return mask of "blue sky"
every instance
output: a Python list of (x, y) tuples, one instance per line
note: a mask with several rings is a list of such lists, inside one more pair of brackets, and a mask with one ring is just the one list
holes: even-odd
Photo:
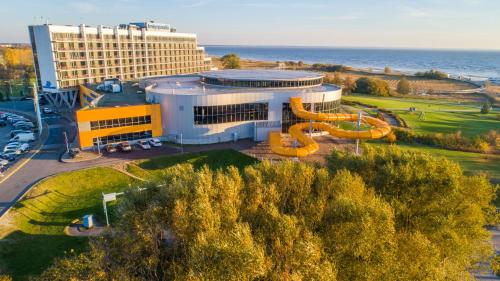
[(43, 22), (48, 19), (51, 24), (75, 24), (84, 23), (90, 25), (102, 24), (110, 26), (131, 21), (153, 20), (172, 24), (180, 32), (193, 32), (198, 34), (201, 44), (262, 45), (331, 46), (366, 47), (488, 49), (500, 49), (500, 0), (349, 0), (192, 0), (80, 0), (76, 1), (64, 0), (2, 0), (0, 12), (0, 42), (27, 42), (28, 38), (26, 25)]

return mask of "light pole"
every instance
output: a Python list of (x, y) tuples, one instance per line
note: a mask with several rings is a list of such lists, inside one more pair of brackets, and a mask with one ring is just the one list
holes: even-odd
[[(358, 118), (357, 122), (358, 132), (360, 131), (361, 121), (362, 117), (362, 113), (360, 110), (358, 113)], [(359, 138), (357, 138), (356, 141), (356, 155), (359, 155)]]
[(66, 153), (69, 153), (69, 143), (66, 131), (63, 132), (66, 149)]

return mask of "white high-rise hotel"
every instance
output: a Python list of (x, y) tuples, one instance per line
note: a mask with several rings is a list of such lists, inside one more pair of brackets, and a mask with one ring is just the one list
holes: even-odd
[(211, 63), (210, 58), (205, 57), (204, 49), (197, 46), (197, 39), (195, 34), (178, 33), (167, 24), (148, 22), (124, 24), (111, 28), (101, 26), (89, 27), (84, 25), (76, 26), (50, 25), (51, 24), (29, 26), (29, 32), (33, 50), (35, 67), (39, 89), (44, 92), (53, 93), (63, 93), (67, 91), (75, 91), (76, 86), (88, 83), (98, 83), (107, 78), (118, 78), (123, 81), (133, 80), (148, 76), (186, 74), (202, 72), (210, 69)]

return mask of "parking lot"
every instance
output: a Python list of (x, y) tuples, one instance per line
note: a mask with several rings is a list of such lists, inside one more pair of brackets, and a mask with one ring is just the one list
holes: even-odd
[[(14, 127), (8, 119), (2, 114), (5, 112), (0, 112), (0, 118), (4, 126), (0, 126), (0, 177), (11, 167), (20, 159), (27, 153), (31, 150), (31, 143), (35, 139), (30, 139), (19, 138), (15, 143), (11, 142), (12, 134), (11, 136), (11, 131), (15, 129), (20, 129)], [(22, 121), (33, 124), (32, 120), (28, 119), (25, 115), (16, 114), (17, 117), (21, 118), (25, 117), (27, 121)], [(29, 131), (33, 132), (33, 130), (29, 130), (24, 128), (25, 132), (22, 135), (30, 135)], [(12, 147), (12, 149), (8, 151), (3, 150), (8, 146)], [(32, 133), (33, 137), (36, 135)]]

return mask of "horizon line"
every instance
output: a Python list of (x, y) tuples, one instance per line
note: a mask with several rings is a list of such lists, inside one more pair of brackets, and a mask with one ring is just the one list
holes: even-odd
[(198, 43), (202, 46), (213, 47), (269, 47), (292, 48), (318, 48), (345, 49), (351, 49), (380, 50), (406, 50), (429, 51), (475, 51), (496, 52), (500, 52), (500, 48), (496, 49), (486, 48), (436, 48), (425, 47), (421, 48), (415, 47), (408, 47), (370, 46), (365, 47), (355, 46), (341, 46), (319, 45), (278, 45), (274, 44), (266, 45), (240, 44), (206, 44)]

